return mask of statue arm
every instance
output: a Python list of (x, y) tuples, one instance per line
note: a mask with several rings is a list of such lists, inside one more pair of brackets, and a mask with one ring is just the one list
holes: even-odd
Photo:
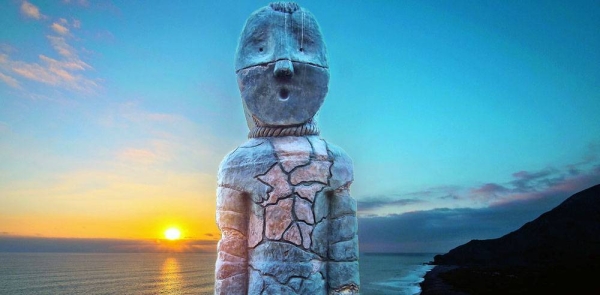
[(218, 253), (215, 270), (215, 294), (246, 294), (248, 278), (247, 273), (248, 258), (247, 257), (247, 228), (248, 224), (247, 195), (242, 192), (232, 188), (226, 187), (220, 185), (217, 190), (217, 223), (222, 235), (217, 247)]
[(359, 285), (358, 256), (359, 256), (358, 243), (357, 202), (350, 196), (350, 186), (353, 179), (352, 160), (341, 150), (336, 152), (332, 152), (334, 159), (332, 170), (332, 190), (330, 196), (330, 210), (329, 214), (330, 220), (328, 255), (330, 258), (328, 276), (329, 280), (330, 294), (358, 294)]

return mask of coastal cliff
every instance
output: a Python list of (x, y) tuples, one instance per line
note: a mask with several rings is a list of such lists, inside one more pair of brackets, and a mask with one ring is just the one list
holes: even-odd
[(426, 276), (422, 285), (423, 295), (438, 294), (446, 294), (450, 291), (463, 292), (462, 294), (527, 294), (534, 291), (558, 291), (573, 292), (572, 287), (586, 292), (577, 294), (595, 294), (600, 289), (595, 282), (587, 281), (582, 278), (600, 270), (600, 185), (596, 185), (573, 195), (558, 206), (532, 221), (527, 223), (517, 230), (497, 239), (483, 240), (473, 240), (450, 251), (446, 254), (435, 256), (433, 263), (438, 266)]

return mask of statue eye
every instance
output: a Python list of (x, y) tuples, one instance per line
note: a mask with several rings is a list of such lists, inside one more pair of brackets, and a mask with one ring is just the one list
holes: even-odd
[(301, 46), (299, 49), (300, 52), (303, 52), (304, 50), (303, 46), (302, 48)]
[(259, 50), (259, 52), (263, 52), (263, 47), (260, 47)]

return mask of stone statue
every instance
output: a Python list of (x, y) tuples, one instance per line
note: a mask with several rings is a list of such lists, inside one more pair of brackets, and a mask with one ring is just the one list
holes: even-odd
[(217, 195), (217, 223), (222, 233), (218, 248), (216, 267), (215, 294), (358, 294), (359, 286), (356, 202), (348, 192), (353, 179), (352, 162), (345, 152), (320, 138), (314, 117), (324, 100), (328, 89), (329, 75), (325, 44), (316, 20), (312, 14), (294, 3), (271, 3), (256, 11), (248, 18), (240, 37), (235, 60), (235, 67), (247, 122), (250, 129), (248, 141), (226, 156), (219, 169)]

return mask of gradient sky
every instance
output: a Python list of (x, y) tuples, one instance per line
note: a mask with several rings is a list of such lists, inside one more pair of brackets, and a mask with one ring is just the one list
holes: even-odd
[[(331, 74), (329, 93), (317, 117), (323, 139), (342, 147), (354, 159), (355, 175), (352, 193), (359, 203), (361, 251), (442, 252), (473, 239), (494, 238), (509, 232), (553, 207), (572, 194), (600, 182), (600, 7), (599, 1), (469, 1), (302, 1), (298, 3), (316, 15), (327, 43)], [(96, 0), (36, 1), (7, 0), (0, 11), (0, 236), (133, 239), (158, 238), (168, 226), (179, 226), (187, 239), (214, 240), (219, 236), (214, 219), (217, 168), (222, 158), (246, 139), (247, 131), (232, 64), (238, 37), (247, 16), (268, 1), (229, 1), (145, 2)]]

